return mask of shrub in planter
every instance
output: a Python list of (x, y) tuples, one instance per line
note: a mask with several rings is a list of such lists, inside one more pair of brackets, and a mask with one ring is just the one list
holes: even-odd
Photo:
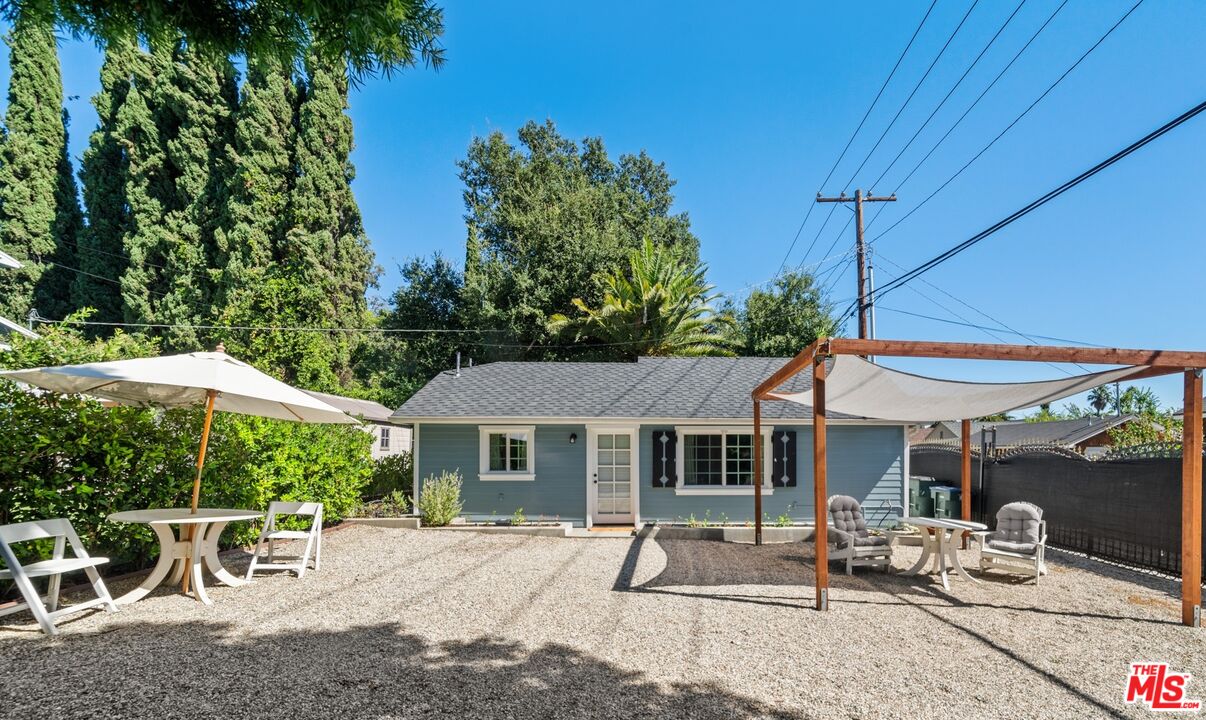
[(438, 477), (433, 474), (423, 480), (418, 505), (421, 520), (424, 525), (439, 527), (448, 525), (461, 513), (463, 506), (460, 495), (463, 481), (459, 471), (442, 471)]

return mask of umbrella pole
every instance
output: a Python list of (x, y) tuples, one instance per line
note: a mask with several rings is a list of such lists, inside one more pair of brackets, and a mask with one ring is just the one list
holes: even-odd
[[(206, 411), (197, 460), (197, 468), (192, 493), (190, 510), (191, 514), (197, 514), (202, 473), (205, 460), (215, 401), (217, 394), (216, 390), (209, 390), (207, 394)], [(189, 587), (190, 573), (186, 569), (181, 582), (182, 592), (187, 594)], [(189, 542), (194, 541), (195, 530), (196, 526), (190, 524), (187, 531)]]

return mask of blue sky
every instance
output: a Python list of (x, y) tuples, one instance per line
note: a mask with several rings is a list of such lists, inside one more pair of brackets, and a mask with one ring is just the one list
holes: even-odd
[[(383, 274), (382, 295), (397, 283), (396, 265), (407, 257), (439, 251), (460, 260), (464, 242), (463, 209), (455, 164), (472, 138), (498, 129), (509, 134), (528, 119), (552, 118), (569, 137), (602, 136), (612, 154), (645, 149), (677, 178), (677, 209), (689, 212), (713, 281), (724, 292), (739, 294), (775, 275), (817, 189), (929, 5), (919, 2), (733, 4), (684, 2), (585, 4), (535, 0), (523, 4), (446, 2), (448, 64), (439, 73), (421, 69), (365, 83), (350, 99), (356, 134), (357, 195)], [(904, 311), (988, 325), (993, 317), (1022, 332), (1118, 347), (1206, 348), (1199, 278), (1205, 265), (1205, 116), (1194, 121), (925, 276), (940, 289), (912, 283), (938, 304), (906, 287), (884, 298), (878, 320), (879, 337), (994, 342), (981, 330), (905, 315)], [(883, 271), (913, 266), (982, 229), (1204, 99), (1206, 95), (1206, 9), (1191, 0), (1147, 0), (1037, 107), (959, 178), (875, 244)], [(1125, 13), (1135, 0), (1072, 0), (944, 144), (899, 191), (899, 200), (868, 230), (869, 239), (910, 210), (996, 135)], [(1014, 1), (981, 0), (850, 189), (874, 181), (1017, 5)], [(872, 147), (973, 1), (940, 0), (825, 192), (835, 194)], [(946, 130), (1059, 4), (1050, 0), (1027, 0), (1012, 22), (876, 191), (886, 194)], [(78, 158), (96, 119), (88, 99), (96, 92), (100, 57), (90, 43), (64, 40), (60, 50), (72, 121), (72, 154)], [(1048, 365), (892, 361), (902, 369), (972, 379), (1035, 379), (1063, 375)], [(831, 243), (838, 254), (853, 244), (853, 230), (838, 235), (846, 212), (838, 209), (806, 261), (803, 251), (817, 235), (829, 207), (813, 211), (788, 264), (820, 262)], [(1147, 381), (1168, 405), (1180, 405), (1180, 378)], [(833, 297), (844, 306), (855, 285), (850, 271), (833, 278)], [(7, 85), (6, 57), (0, 78)]]

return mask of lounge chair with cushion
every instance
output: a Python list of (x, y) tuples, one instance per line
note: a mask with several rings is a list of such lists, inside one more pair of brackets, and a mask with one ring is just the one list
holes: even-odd
[(837, 547), (829, 556), (830, 560), (845, 560), (847, 574), (852, 574), (853, 566), (883, 566), (886, 572), (891, 563), (892, 550), (889, 537), (882, 535), (873, 535), (868, 531), (866, 520), (859, 502), (851, 496), (835, 495), (828, 499), (830, 522), (828, 541)]
[(1042, 509), (1029, 502), (1010, 502), (1000, 508), (996, 516), (996, 529), (992, 531), (980, 531), (973, 534), (980, 542), (980, 568), (982, 572), (994, 568), (1032, 576), (1038, 585), (1040, 575), (1047, 573), (1045, 564), (1046, 522), (1042, 520)]

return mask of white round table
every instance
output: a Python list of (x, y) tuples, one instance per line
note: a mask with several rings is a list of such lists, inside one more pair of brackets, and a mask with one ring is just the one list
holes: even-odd
[(905, 575), (918, 575), (933, 556), (933, 572), (939, 572), (944, 588), (949, 591), (948, 568), (963, 578), (974, 583), (980, 582), (970, 576), (962, 566), (957, 553), (958, 548), (957, 543), (961, 538), (964, 531), (979, 531), (986, 530), (987, 526), (980, 523), (960, 520), (918, 517), (902, 517), (899, 522), (923, 528), (928, 531), (922, 533), (922, 555), (914, 565), (904, 572)]
[[(232, 575), (223, 567), (218, 556), (218, 540), (226, 525), (231, 521), (253, 520), (263, 517), (262, 513), (239, 509), (219, 509), (201, 508), (192, 514), (188, 508), (178, 509), (152, 509), (117, 512), (108, 516), (110, 522), (148, 524), (156, 534), (160, 545), (159, 559), (149, 576), (135, 589), (115, 599), (116, 604), (130, 604), (143, 598), (170, 576), (170, 583), (179, 583), (185, 572), (191, 572), (190, 583), (195, 598), (206, 605), (211, 604), (202, 581), (202, 563), (219, 582), (232, 587), (248, 583)], [(180, 526), (179, 537), (171, 531), (174, 524)], [(194, 528), (190, 536), (184, 529)]]

